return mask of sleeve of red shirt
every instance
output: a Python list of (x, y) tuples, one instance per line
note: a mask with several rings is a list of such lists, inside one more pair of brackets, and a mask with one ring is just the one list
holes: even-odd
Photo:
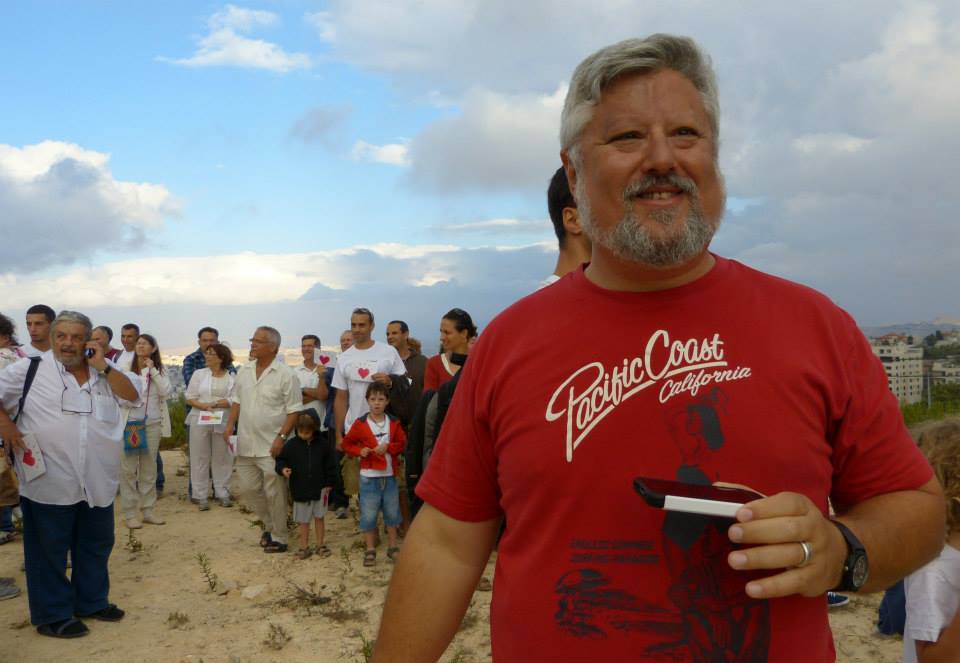
[(882, 364), (872, 351), (868, 342), (850, 318), (852, 340), (843, 370), (844, 388), (841, 392), (847, 400), (838, 406), (839, 421), (830, 422), (834, 430), (832, 463), (834, 471), (831, 499), (838, 511), (880, 494), (919, 488), (933, 477), (933, 471), (905, 427), (898, 401), (890, 389)]
[(426, 364), (424, 376), (424, 391), (430, 390), (437, 391), (439, 380), (439, 376), (437, 372), (437, 368), (438, 362), (435, 361), (436, 356), (428, 359)]
[(358, 419), (353, 423), (343, 439), (342, 444), (342, 452), (348, 455), (359, 457), (364, 444), (361, 431), (357, 426), (367, 426), (365, 422)]
[(481, 522), (501, 516), (499, 484), (497, 478), (497, 461), (493, 439), (489, 425), (490, 402), (492, 398), (492, 385), (496, 384), (495, 366), (488, 366), (487, 357), (494, 357), (495, 330), (488, 327), (483, 338), (475, 346), (465, 367), (425, 474), (417, 485), (416, 492), (419, 497), (447, 515), (457, 520), (469, 522)]

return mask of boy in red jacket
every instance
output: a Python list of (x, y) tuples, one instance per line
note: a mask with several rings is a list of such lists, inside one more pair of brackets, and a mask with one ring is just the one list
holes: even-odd
[(363, 532), (366, 545), (363, 566), (374, 566), (376, 559), (376, 534), (378, 513), (382, 510), (388, 538), (387, 558), (391, 561), (395, 561), (399, 551), (397, 544), (397, 528), (402, 522), (399, 505), (399, 497), (396, 479), (398, 468), (398, 457), (404, 449), (406, 437), (398, 419), (387, 414), (385, 410), (389, 402), (389, 392), (384, 384), (374, 381), (367, 388), (366, 395), (369, 411), (354, 422), (343, 439), (343, 453), (360, 458), (360, 528)]

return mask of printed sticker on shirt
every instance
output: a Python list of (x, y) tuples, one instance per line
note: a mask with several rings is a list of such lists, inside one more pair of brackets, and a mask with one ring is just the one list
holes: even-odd
[(355, 379), (366, 382), (373, 382), (373, 376), (377, 371), (378, 364), (377, 360), (361, 360), (355, 364), (354, 369), (356, 373), (356, 377)]
[(16, 449), (15, 454), (18, 462), (25, 482), (29, 482), (46, 473), (45, 462), (35, 435), (31, 433), (24, 433), (23, 436), (24, 449)]

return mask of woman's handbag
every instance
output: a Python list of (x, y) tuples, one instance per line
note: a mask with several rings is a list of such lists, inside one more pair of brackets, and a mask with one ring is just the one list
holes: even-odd
[(147, 453), (147, 447), (146, 420), (128, 420), (123, 432), (124, 446), (124, 450), (126, 454)]

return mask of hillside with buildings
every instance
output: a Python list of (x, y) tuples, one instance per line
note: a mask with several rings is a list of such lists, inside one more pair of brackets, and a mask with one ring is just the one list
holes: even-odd
[(891, 389), (903, 404), (926, 403), (929, 407), (937, 397), (950, 397), (955, 390), (960, 395), (960, 330), (953, 329), (943, 330), (937, 329), (922, 337), (909, 334), (892, 332), (870, 338), (871, 347), (884, 366)]

